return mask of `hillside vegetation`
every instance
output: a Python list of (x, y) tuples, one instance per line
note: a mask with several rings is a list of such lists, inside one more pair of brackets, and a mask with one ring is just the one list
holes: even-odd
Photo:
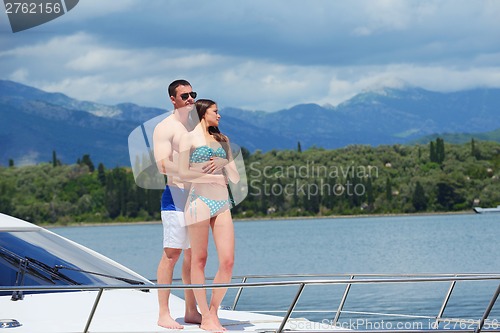
[[(331, 150), (312, 148), (302, 151), (299, 143), (296, 150), (275, 150), (265, 153), (258, 151), (252, 154), (243, 148), (248, 184), (248, 195), (244, 201), (233, 209), (233, 216), (237, 218), (307, 216), (468, 211), (474, 206), (490, 207), (500, 204), (500, 143), (470, 140), (467, 144), (449, 144), (439, 138), (426, 145), (396, 145), (375, 147), (355, 145), (340, 149)], [(130, 168), (122, 167), (107, 169), (101, 163), (96, 169), (88, 154), (74, 165), (63, 165), (57, 159), (54, 151), (52, 163), (43, 163), (36, 165), (19, 167), (11, 160), (8, 167), (0, 167), (0, 212), (21, 218), (37, 224), (63, 224), (75, 222), (98, 222), (159, 220), (161, 190), (145, 190), (135, 185), (133, 176)]]

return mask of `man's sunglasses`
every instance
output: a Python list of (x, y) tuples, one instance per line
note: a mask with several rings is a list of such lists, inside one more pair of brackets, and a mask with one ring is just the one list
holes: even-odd
[(186, 93), (180, 94), (181, 99), (184, 101), (188, 99), (190, 95), (194, 100), (197, 96), (197, 93), (195, 92), (188, 92), (190, 93)]

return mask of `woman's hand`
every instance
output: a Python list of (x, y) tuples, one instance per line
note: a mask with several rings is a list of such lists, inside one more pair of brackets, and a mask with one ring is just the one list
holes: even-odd
[(214, 173), (219, 172), (227, 165), (229, 161), (227, 159), (219, 157), (211, 157), (209, 161), (202, 167), (202, 171), (205, 173)]

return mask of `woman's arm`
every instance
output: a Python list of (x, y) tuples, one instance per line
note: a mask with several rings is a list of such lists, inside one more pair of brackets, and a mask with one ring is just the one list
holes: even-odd
[(232, 152), (229, 140), (228, 138), (228, 155), (227, 157), (229, 162), (223, 167), (224, 170), (228, 179), (233, 183), (238, 183), (240, 180), (240, 176), (235, 162), (232, 155)]

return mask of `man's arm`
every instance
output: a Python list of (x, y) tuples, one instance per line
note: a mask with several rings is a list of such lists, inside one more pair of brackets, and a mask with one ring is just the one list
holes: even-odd
[(225, 179), (223, 175), (219, 174), (209, 174), (196, 171), (191, 169), (189, 163), (189, 159), (191, 144), (191, 139), (188, 133), (182, 136), (182, 138), (179, 147), (179, 175), (182, 180), (186, 182), (197, 183), (217, 183), (225, 185)]
[(172, 141), (174, 134), (174, 130), (167, 128), (166, 123), (161, 123), (156, 126), (153, 135), (154, 156), (157, 166), (160, 173), (167, 175), (178, 175), (178, 169), (177, 165), (173, 161), (173, 152)]
[(225, 158), (217, 157), (211, 157), (209, 161), (204, 163), (203, 167), (202, 168), (203, 172), (208, 173), (212, 173), (217, 172), (223, 169), (229, 162), (229, 160)]

